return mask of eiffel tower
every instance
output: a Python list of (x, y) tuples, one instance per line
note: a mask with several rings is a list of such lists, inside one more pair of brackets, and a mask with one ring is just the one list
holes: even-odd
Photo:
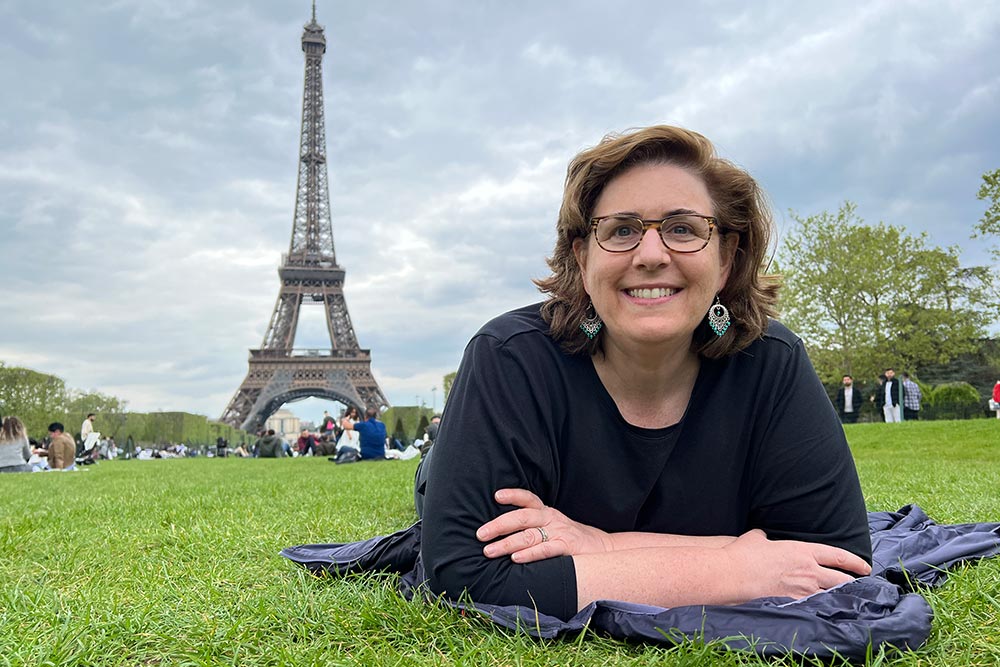
[[(370, 350), (360, 348), (349, 315), (343, 293), (345, 271), (336, 263), (329, 201), (322, 78), (322, 59), (327, 47), (323, 27), (317, 23), (314, 0), (311, 22), (305, 25), (301, 41), (305, 59), (305, 73), (297, 191), (291, 242), (278, 270), (282, 285), (260, 349), (250, 349), (248, 373), (223, 414), (221, 421), (252, 432), (262, 427), (268, 417), (285, 403), (309, 397), (321, 397), (363, 409), (369, 406), (384, 408), (389, 404), (372, 374)], [(331, 343), (330, 350), (292, 349), (301, 307), (308, 302), (323, 304)]]

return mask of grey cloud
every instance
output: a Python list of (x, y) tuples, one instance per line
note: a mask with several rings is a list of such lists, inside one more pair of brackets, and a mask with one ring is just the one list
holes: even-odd
[[(457, 365), (467, 338), (498, 312), (541, 299), (530, 278), (545, 276), (567, 160), (608, 132), (656, 122), (680, 122), (703, 132), (760, 179), (785, 224), (789, 207), (806, 215), (855, 199), (864, 217), (928, 231), (936, 244), (960, 243), (970, 261), (986, 261), (983, 249), (965, 237), (983, 207), (974, 198), (981, 172), (997, 167), (1000, 82), (993, 66), (1000, 33), (1000, 11), (982, 2), (851, 3), (822, 6), (783, 2), (680, 5), (649, 0), (613, 6), (595, 1), (536, 3), (434, 1), (377, 5), (320, 1), (317, 13), (329, 39), (324, 69), (331, 204), (338, 261), (348, 271), (345, 291), (356, 332), (392, 402), (410, 403)], [(0, 231), (9, 260), (0, 267), (0, 292), (16, 318), (0, 335), (0, 358), (60, 374), (73, 386), (118, 393), (139, 409), (183, 409), (218, 416), (246, 372), (246, 349), (259, 345), (278, 290), (276, 267), (288, 245), (294, 203), (303, 64), (298, 42), (309, 3), (135, 0), (70, 5), (48, 1), (0, 5), (0, 85), (9, 92), (0, 103)], [(86, 312), (95, 313), (89, 327), (76, 325)], [(321, 323), (310, 335), (321, 344), (325, 333)]]

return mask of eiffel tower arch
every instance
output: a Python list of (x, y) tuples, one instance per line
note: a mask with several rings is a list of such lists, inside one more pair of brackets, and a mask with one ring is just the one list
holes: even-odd
[[(322, 78), (322, 59), (327, 47), (323, 29), (317, 22), (313, 1), (312, 20), (303, 27), (302, 48), (305, 55), (305, 70), (298, 178), (292, 234), (288, 253), (284, 254), (278, 272), (281, 284), (277, 300), (260, 348), (250, 350), (248, 373), (223, 414), (221, 421), (246, 430), (256, 430), (285, 403), (309, 397), (324, 398), (363, 409), (367, 407), (385, 408), (389, 404), (371, 373), (371, 350), (360, 349), (343, 294), (345, 271), (336, 262), (329, 201)], [(300, 310), (303, 305), (317, 303), (324, 307), (331, 346), (327, 349), (293, 349)]]

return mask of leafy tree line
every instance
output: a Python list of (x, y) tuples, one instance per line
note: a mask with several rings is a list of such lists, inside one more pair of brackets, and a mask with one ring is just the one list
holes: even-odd
[[(912, 372), (935, 382), (975, 381), (976, 390), (986, 396), (1000, 368), (995, 342), (988, 339), (988, 328), (1000, 318), (1000, 282), (990, 266), (961, 266), (958, 247), (939, 248), (930, 245), (926, 233), (913, 235), (900, 226), (867, 223), (858, 216), (854, 203), (845, 202), (835, 214), (824, 212), (809, 216), (791, 215), (797, 224), (776, 255), (776, 268), (785, 278), (780, 307), (783, 321), (804, 339), (821, 380), (835, 385), (845, 373), (870, 386), (886, 367)], [(993, 173), (993, 207), (975, 231), (978, 235), (1000, 233), (1000, 170)], [(962, 369), (976, 377), (960, 377)]]
[(75, 435), (87, 414), (94, 413), (98, 418), (96, 430), (122, 443), (130, 435), (136, 443), (151, 444), (164, 444), (170, 442), (184, 442), (190, 444), (211, 444), (220, 436), (234, 442), (241, 442), (247, 437), (245, 433), (227, 425), (212, 421), (203, 416), (184, 413), (128, 413), (126, 400), (97, 392), (84, 392), (67, 388), (64, 381), (59, 377), (16, 366), (9, 366), (0, 360), (0, 416), (16, 415), (24, 422), (30, 435), (39, 439), (47, 434), (48, 424), (57, 421), (63, 423), (68, 433)]
[[(992, 236), (1000, 238), (1000, 168), (982, 175), (983, 182), (977, 194), (978, 199), (988, 201), (988, 207), (974, 229), (973, 238)], [(991, 246), (992, 256), (1000, 263), (1000, 243)]]

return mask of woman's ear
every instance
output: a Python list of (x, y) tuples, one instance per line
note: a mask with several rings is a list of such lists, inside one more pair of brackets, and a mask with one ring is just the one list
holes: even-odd
[(722, 266), (722, 273), (719, 291), (725, 286), (731, 273), (738, 252), (739, 236), (739, 232), (731, 232), (720, 236), (720, 262)]

